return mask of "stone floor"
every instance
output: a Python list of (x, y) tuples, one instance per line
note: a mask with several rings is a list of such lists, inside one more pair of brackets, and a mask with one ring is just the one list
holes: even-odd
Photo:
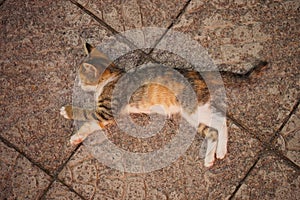
[[(113, 1), (103, 0), (0, 0), (0, 7), (0, 74), (1, 105), (0, 114), (0, 175), (0, 199), (300, 199), (300, 185), (300, 60), (299, 43), (300, 29), (300, 0), (253, 0), (249, 1), (237, 0), (224, 1), (216, 0), (144, 0)], [(262, 73), (241, 84), (226, 84), (226, 94), (228, 98), (228, 118), (229, 134), (228, 155), (222, 160), (218, 160), (212, 168), (205, 168), (197, 152), (202, 139), (197, 136), (188, 150), (171, 165), (149, 173), (136, 173), (122, 172), (106, 166), (91, 156), (85, 145), (71, 146), (69, 140), (75, 128), (73, 123), (62, 118), (59, 114), (60, 107), (71, 102), (76, 70), (85, 55), (82, 49), (82, 39), (96, 45), (100, 44), (106, 38), (120, 32), (149, 26), (165, 28), (174, 31), (182, 32), (200, 43), (208, 52), (220, 69), (244, 73), (259, 60), (267, 61), (268, 65)], [(119, 61), (123, 67), (135, 67), (150, 60), (177, 66), (182, 65), (182, 61), (165, 51), (147, 50), (133, 52)], [(145, 142), (115, 137), (124, 147), (133, 151), (142, 151)], [(150, 143), (156, 147), (160, 147), (164, 137), (157, 140), (153, 139)], [(162, 35), (149, 40), (155, 44)], [(111, 127), (112, 133), (116, 127)]]

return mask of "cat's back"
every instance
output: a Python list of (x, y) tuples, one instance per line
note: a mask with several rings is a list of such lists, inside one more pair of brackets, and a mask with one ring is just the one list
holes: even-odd
[[(194, 95), (196, 96), (198, 105), (202, 105), (208, 102), (210, 98), (209, 93), (207, 86), (205, 82), (201, 76), (197, 71), (184, 69), (174, 69), (170, 70), (166, 70), (165, 72), (160, 72), (158, 73), (150, 79), (146, 79), (137, 90), (136, 89), (130, 98), (128, 108), (129, 112), (137, 112), (150, 113), (152, 108), (160, 105), (164, 109), (167, 114), (178, 113), (181, 109), (182, 105), (178, 98), (180, 96), (188, 99)], [(194, 92), (194, 94), (190, 94), (189, 92)], [(131, 84), (135, 84), (134, 80)]]

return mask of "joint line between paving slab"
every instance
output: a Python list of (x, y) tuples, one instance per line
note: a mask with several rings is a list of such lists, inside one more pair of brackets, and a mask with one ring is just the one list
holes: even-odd
[[(293, 162), (291, 161), (283, 155), (277, 151), (270, 150), (268, 149), (264, 149), (258, 153), (258, 157), (254, 163), (247, 172), (243, 179), (242, 179), (236, 187), (234, 191), (229, 198), (229, 200), (233, 199), (234, 198), (236, 194), (239, 190), (242, 185), (246, 180), (247, 178), (255, 167), (260, 159), (261, 159), (263, 155), (268, 153), (269, 152), (274, 154), (281, 159), (286, 162)], [(293, 163), (291, 163), (293, 168), (299, 172), (300, 167)]]
[(58, 181), (67, 187), (68, 189), (76, 194), (83, 199), (85, 199), (72, 188), (60, 180), (58, 179), (58, 175), (76, 152), (79, 148), (82, 145), (79, 145), (74, 149), (69, 157), (58, 169), (53, 176), (49, 170), (45, 169), (43, 166), (36, 162), (25, 154), (25, 153), (18, 148), (18, 147), (11, 143), (0, 135), (0, 139), (4, 144), (10, 148), (11, 148), (18, 152), (19, 154), (20, 155), (24, 157), (31, 163), (35, 166), (39, 168), (41, 170), (51, 178), (51, 180), (48, 186), (44, 191), (43, 194), (40, 199), (44, 199), (43, 198), (47, 193), (51, 187), (54, 182), (54, 181)]
[[(261, 140), (258, 136), (252, 133), (254, 131), (249, 131), (251, 130), (241, 124), (239, 121), (232, 116), (228, 114), (226, 114), (226, 117), (230, 119), (236, 126), (243, 130), (247, 132), (261, 143), (265, 146), (265, 143), (262, 141)], [(221, 111), (220, 108), (219, 110)]]
[[(258, 155), (258, 157), (254, 163), (248, 171), (244, 177), (239, 183), (232, 194), (229, 199), (233, 199), (235, 195), (238, 191), (256, 165), (260, 159), (262, 155), (269, 151), (273, 153), (278, 157), (284, 161), (285, 161), (286, 164), (298, 171), (300, 170), (300, 167), (280, 152), (272, 147), (269, 143), (265, 143), (263, 142), (261, 143), (265, 146), (264, 148)], [(300, 101), (299, 99), (293, 107), (292, 110), (288, 116), (287, 116), (282, 124), (275, 134), (276, 134), (271, 140), (271, 144), (277, 136), (286, 124), (290, 118), (296, 111), (297, 107), (298, 108)], [(233, 122), (241, 128), (247, 131), (250, 131), (248, 129), (244, 127), (233, 118), (228, 116)]]
[(291, 117), (296, 111), (300, 103), (300, 98), (298, 98), (297, 102), (295, 104), (292, 108), (292, 110), (289, 114), (284, 120), (281, 125), (275, 133), (273, 137), (271, 138), (269, 143), (273, 143), (275, 139), (277, 139), (280, 135), (280, 133), (288, 122)]
[(121, 35), (117, 35), (120, 33), (118, 31), (113, 28), (105, 22), (92, 12), (79, 3), (74, 0), (68, 0), (72, 3), (79, 8), (85, 13), (95, 20), (101, 25), (109, 31), (113, 33), (120, 42), (124, 42), (126, 44), (131, 48), (136, 49), (145, 57), (145, 56), (149, 59), (154, 62), (158, 62), (157, 61), (148, 55), (143, 51), (139, 49), (129, 40), (125, 37)]
[(11, 143), (0, 135), (0, 138), (1, 142), (2, 142), (7, 146), (14, 149), (16, 151), (23, 156), (28, 160), (34, 165), (41, 169), (42, 171), (51, 177), (53, 177), (50, 172), (50, 171), (46, 169), (41, 165), (40, 164), (35, 162), (34, 160), (29, 157), (22, 151), (16, 146), (15, 145)]
[(54, 179), (52, 179), (47, 187), (47, 188), (44, 189), (43, 193), (39, 199), (39, 200), (46, 199), (45, 197), (48, 192), (53, 184), (54, 183)]
[(117, 31), (110, 26), (102, 20), (92, 12), (84, 7), (84, 6), (77, 2), (78, 1), (72, 0), (68, 0), (83, 11), (94, 19), (103, 26), (114, 34), (118, 34), (118, 31)]
[[(72, 192), (82, 199), (85, 200), (85, 199), (82, 195), (77, 192), (72, 188), (66, 184), (62, 181), (58, 179), (56, 181), (60, 182), (60, 183), (66, 187)], [(48, 187), (44, 190), (43, 195), (38, 199), (40, 200), (44, 200), (48, 192), (52, 186), (55, 181), (53, 178), (53, 182), (52, 180)]]
[(74, 193), (82, 199), (85, 200), (86, 198), (76, 191), (70, 186), (66, 184), (66, 183), (59, 179), (56, 180), (58, 181), (65, 186), (72, 192)]
[(295, 163), (287, 157), (280, 152), (281, 151), (271, 149), (270, 151), (274, 153), (278, 157), (284, 161), (285, 161), (285, 163), (296, 170), (300, 173), (300, 167)]
[(0, 8), (4, 3), (5, 1), (6, 3), (6, 0), (3, 0), (0, 4)]
[(72, 192), (82, 199), (85, 200), (86, 198), (81, 195), (81, 194), (76, 191), (70, 186), (68, 185), (64, 182), (62, 180), (53, 178), (53, 179), (50, 183), (48, 187), (44, 190), (43, 195), (38, 199), (42, 200), (46, 198), (45, 197), (49, 191), (55, 181), (57, 181), (66, 187)]
[(167, 28), (167, 29), (157, 41), (155, 45), (153, 47), (149, 52), (148, 55), (150, 55), (153, 51), (155, 48), (160, 42), (169, 31), (180, 18), (183, 14), (188, 6), (190, 4), (191, 0), (188, 0), (186, 3), (175, 18)]
[(58, 181), (64, 185), (71, 191), (75, 193), (79, 196), (84, 199), (82, 196), (75, 191), (74, 190), (74, 189), (69, 186), (59, 179), (58, 178), (59, 173), (61, 172), (70, 160), (80, 147), (81, 145), (82, 147), (82, 143), (78, 145), (77, 145), (75, 149), (73, 150), (68, 158), (64, 163), (63, 161), (63, 164), (59, 166), (57, 170), (55, 172), (53, 176), (52, 177), (51, 175), (52, 179), (48, 187), (45, 189), (43, 194), (41, 198), (39, 199), (44, 199), (44, 197), (48, 192), (55, 181)]
[(262, 150), (262, 151), (258, 153), (258, 157), (253, 164), (246, 173), (242, 180), (240, 181), (233, 192), (229, 198), (229, 200), (233, 199), (236, 194), (242, 185), (250, 174), (257, 164), (265, 150)]
[[(94, 19), (101, 25), (111, 32), (116, 35), (120, 33), (101, 19), (95, 14), (76, 1), (74, 0), (68, 0), (72, 3), (79, 8), (88, 15)], [(150, 61), (158, 63), (155, 59), (150, 56), (149, 55), (161, 40), (168, 31), (171, 27), (172, 28), (177, 21), (184, 12), (189, 4), (191, 0), (189, 0), (180, 11), (179, 13), (173, 21), (168, 27), (167, 29), (168, 29), (158, 40), (154, 46), (147, 55), (143, 50), (139, 50), (139, 52), (140, 52), (149, 59), (150, 59)], [(135, 47), (133, 48), (136, 49), (138, 48), (130, 41), (126, 38), (121, 35), (121, 37), (117, 37), (117, 39), (122, 40), (120, 41), (124, 42), (131, 47)]]
[[(74, 0), (68, 0), (72, 3), (79, 8), (85, 13), (95, 20), (101, 25), (113, 34), (117, 36), (118, 36), (119, 32), (113, 28), (101, 19), (95, 14), (89, 10), (79, 3)], [(135, 47), (133, 48), (136, 49), (136, 46), (130, 41), (126, 38), (121, 35), (122, 36), (117, 37), (116, 39), (122, 40), (120, 41), (123, 42), (131, 47)]]
[(76, 148), (72, 151), (70, 155), (64, 163), (60, 166), (59, 166), (53, 176), (56, 180), (59, 174), (71, 159), (73, 156), (82, 145), (82, 143), (80, 143), (80, 144), (76, 146)]

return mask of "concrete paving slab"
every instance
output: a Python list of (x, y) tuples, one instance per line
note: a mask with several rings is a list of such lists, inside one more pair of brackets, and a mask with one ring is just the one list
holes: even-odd
[(287, 123), (282, 130), (280, 134), (280, 135), (275, 142), (275, 144), (279, 150), (281, 150), (285, 156), (286, 156), (292, 161), (299, 166), (300, 166), (300, 138), (300, 108), (298, 105), (298, 107), (294, 114), (292, 115)]
[[(261, 75), (251, 77), (249, 81), (245, 81), (238, 85), (230, 84), (227, 86), (228, 108), (228, 113), (236, 119), (248, 129), (257, 137), (262, 141), (269, 142), (270, 139), (279, 128), (283, 122), (285, 117), (287, 117), (298, 100), (300, 84), (299, 79), (299, 74), (296, 66), (298, 61), (293, 61), (293, 65), (287, 62), (281, 61), (279, 62), (275, 62), (268, 65), (266, 70), (261, 73)], [(284, 71), (288, 71), (290, 70), (294, 71), (289, 73)]]
[(2, 133), (2, 137), (6, 138), (9, 142), (18, 147), (24, 153), (33, 160), (38, 163), (39, 163), (47, 170), (54, 175), (55, 170), (65, 161), (75, 148), (69, 144), (69, 138), (72, 133), (71, 123), (67, 121), (58, 121), (59, 115), (59, 110), (49, 110), (47, 111), (38, 112), (35, 116), (31, 116), (25, 119), (21, 120), (6, 132)]
[[(59, 178), (76, 191), (88, 199), (98, 197), (102, 199), (174, 199), (225, 198), (230, 196), (239, 182), (256, 160), (258, 152), (262, 150), (262, 145), (258, 140), (251, 138), (251, 135), (242, 131), (235, 125), (230, 122), (229, 127), (230, 136), (229, 143), (229, 152), (224, 160), (218, 160), (211, 169), (203, 167), (203, 159), (199, 159), (199, 150), (202, 140), (198, 135), (186, 154), (170, 165), (159, 170), (148, 173), (143, 173), (139, 174), (123, 172), (107, 167), (93, 157), (86, 146), (82, 146), (79, 150), (72, 158), (59, 175)], [(116, 143), (124, 144), (121, 147), (138, 146), (130, 151), (140, 152), (143, 147), (136, 142), (122, 139), (125, 136), (120, 136)], [(150, 146), (154, 145), (153, 149), (161, 148), (162, 140), (157, 140), (144, 148), (148, 151)], [(122, 134), (112, 128), (108, 131), (114, 130), (114, 134)]]
[(67, 1), (7, 1), (0, 7), (1, 13), (1, 31), (0, 36), (2, 44), (0, 48), (1, 53), (0, 57), (1, 69), (1, 130), (1, 136), (10, 142), (35, 161), (40, 163), (52, 174), (66, 160), (74, 148), (67, 143), (72, 132), (72, 124), (59, 116), (60, 107), (72, 101), (72, 91), (76, 70), (84, 55), (81, 38), (98, 45), (103, 38), (111, 34), (101, 27), (91, 18), (71, 3)]
[(286, 163), (279, 159), (275, 156), (271, 155), (266, 155), (260, 159), (253, 171), (250, 174), (240, 188), (233, 199), (255, 199), (259, 198), (266, 199), (297, 199), (299, 195), (299, 189), (300, 181), (299, 170), (289, 167)]
[[(172, 30), (182, 31), (201, 43), (208, 51), (220, 69), (244, 73), (258, 60), (266, 60), (269, 64), (261, 73), (255, 74), (247, 81), (237, 83), (225, 80), (229, 102), (229, 113), (238, 123), (229, 122), (229, 136), (228, 153), (225, 159), (216, 161), (211, 169), (204, 168), (203, 161), (199, 156), (199, 148), (203, 139), (197, 136), (186, 153), (169, 166), (150, 173), (135, 174), (117, 171), (102, 164), (89, 154), (84, 145), (79, 148), (68, 162), (63, 166), (75, 149), (68, 142), (74, 128), (71, 122), (61, 118), (58, 113), (61, 106), (72, 102), (72, 90), (77, 68), (84, 57), (82, 49), (82, 39), (98, 46), (112, 34), (112, 28), (121, 31), (148, 26), (168, 27), (180, 13), (187, 1), (121, 1), (92, 1), (78, 0), (84, 7), (93, 12), (106, 23), (94, 19), (68, 0), (62, 1), (22, 1), (0, 0), (0, 39), (1, 43), (0, 48), (0, 163), (1, 167), (0, 198), (15, 199), (206, 199), (225, 199), (229, 198), (244, 199), (270, 198), (275, 199), (296, 199), (299, 185), (298, 130), (299, 107), (293, 114), (272, 145), (268, 142), (291, 113), (299, 98), (300, 81), (299, 72), (299, 0), (261, 1), (228, 1), (208, 0), (202, 1), (192, 0), (187, 8), (178, 19)], [(176, 120), (169, 120), (161, 133), (152, 138), (140, 139), (126, 135), (115, 126), (108, 127), (109, 139), (125, 150), (133, 152), (149, 152), (163, 147), (176, 133)], [(173, 66), (190, 67), (185, 61), (165, 52), (154, 51), (151, 56), (161, 62)], [(127, 70), (145, 62), (145, 57), (138, 51), (120, 58), (116, 61)], [(262, 154), (258, 162), (258, 153), (263, 152), (263, 142), (276, 147), (268, 154)], [(134, 122), (145, 124), (149, 117), (132, 115)], [(55, 173), (59, 173), (59, 180), (49, 185), (55, 178)]]
[(81, 200), (82, 198), (80, 197), (75, 193), (69, 190), (70, 189), (59, 182), (55, 181), (56, 182), (53, 182), (50, 188), (44, 197), (44, 199), (55, 200), (57, 199), (66, 200), (72, 199), (77, 200)]
[(182, 1), (177, 0), (173, 1), (169, 0), (165, 1), (148, 0), (144, 1), (135, 0), (123, 1), (111, 1), (103, 0), (105, 1), (89, 0), (78, 0), (77, 2), (84, 6), (86, 8), (91, 11), (117, 31), (120, 32), (126, 31), (132, 29), (144, 27), (163, 27), (167, 28), (173, 21), (177, 16), (187, 1), (186, 0)]
[(221, 71), (232, 71), (240, 73), (244, 73), (251, 68), (255, 64), (256, 60), (263, 60), (269, 62), (265, 72), (247, 82), (232, 84), (227, 86), (228, 108), (230, 114), (263, 141), (269, 141), (273, 134), (280, 126), (284, 117), (288, 115), (293, 105), (297, 102), (299, 91), (299, 42), (295, 41), (295, 36), (299, 34), (299, 20), (297, 20), (297, 9), (299, 5), (298, 1), (282, 1), (276, 2), (268, 1), (264, 2), (256, 1), (247, 2), (239, 1), (227, 2), (213, 1), (191, 1), (185, 12), (172, 29), (176, 31), (180, 31), (190, 36), (208, 50), (208, 52)]
[(0, 162), (1, 168), (0, 172), (1, 176), (0, 185), (0, 199), (37, 199), (41, 197), (49, 185), (51, 178), (44, 172), (12, 148), (8, 147), (2, 142), (0, 142)]

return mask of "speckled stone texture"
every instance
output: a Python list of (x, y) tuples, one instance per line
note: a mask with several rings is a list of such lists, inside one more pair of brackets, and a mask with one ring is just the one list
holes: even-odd
[(300, 194), (299, 188), (300, 186), (299, 182), (300, 180), (299, 171), (286, 165), (283, 161), (275, 156), (271, 155), (267, 155), (262, 157), (240, 188), (234, 199), (259, 199), (257, 198), (266, 199), (297, 199)]
[(55, 199), (68, 200), (72, 199), (73, 200), (81, 200), (82, 198), (75, 193), (71, 191), (65, 186), (62, 184), (58, 182), (54, 182), (51, 186), (47, 193), (46, 194), (43, 198), (46, 199)]
[(289, 120), (282, 130), (279, 137), (275, 141), (277, 146), (288, 158), (299, 166), (300, 166), (300, 115), (300, 107), (298, 106), (297, 110), (291, 116)]
[[(145, 0), (108, 1), (84, 0), (28, 0), (22, 1), (0, 0), (0, 161), (0, 199), (164, 199), (297, 199), (299, 195), (300, 173), (299, 142), (300, 106), (300, 62), (299, 41), (300, 25), (299, 14), (300, 4), (298, 0), (252, 1), (235, 0), (225, 1), (215, 0), (167, 1)], [(69, 121), (58, 115), (61, 106), (72, 103), (73, 87), (77, 69), (84, 57), (83, 42), (87, 41), (97, 46), (115, 33), (147, 26), (166, 28), (186, 34), (204, 46), (220, 70), (245, 73), (260, 60), (269, 63), (258, 73), (253, 73), (249, 79), (236, 82), (224, 79), (228, 101), (227, 118), (229, 133), (228, 153), (223, 160), (217, 160), (212, 168), (205, 168), (199, 154), (199, 147), (204, 139), (197, 135), (188, 149), (179, 159), (166, 167), (149, 173), (131, 173), (119, 171), (109, 167), (95, 159), (85, 145), (71, 146), (69, 140), (76, 127)], [(123, 133), (115, 124), (107, 127), (107, 137), (121, 148), (131, 152), (147, 152), (162, 148), (176, 133), (176, 119), (172, 118), (167, 120), (161, 132), (153, 137), (145, 139), (138, 139)], [(145, 63), (157, 61), (172, 67), (192, 68), (189, 62), (169, 52), (148, 49), (143, 51), (133, 51), (115, 61), (122, 67), (128, 70)], [(148, 117), (144, 115), (131, 116), (136, 123), (147, 123)], [(148, 38), (153, 45), (164, 33), (160, 33), (153, 38)], [(129, 48), (130, 44), (125, 43), (121, 48)], [(112, 41), (110, 45), (120, 44)], [(109, 50), (114, 46), (105, 46)]]
[(97, 25), (91, 18), (84, 14), (72, 4), (66, 1), (45, 1), (41, 2), (37, 1), (6, 1), (1, 7), (1, 45), (1, 53), (0, 57), (1, 69), (1, 123), (1, 136), (18, 147), (24, 153), (37, 162), (41, 163), (45, 169), (53, 173), (68, 157), (73, 149), (68, 143), (68, 139), (72, 132), (71, 123), (64, 120), (60, 120), (59, 112), (59, 108), (64, 104), (71, 101), (72, 88), (75, 77), (76, 68), (83, 57), (83, 52), (81, 46), (81, 38), (85, 38), (88, 33), (90, 41), (97, 40), (100, 42), (101, 38), (109, 34), (102, 28)]
[[(117, 170), (109, 168), (102, 164), (92, 156), (89, 149), (82, 147), (74, 156), (59, 175), (60, 178), (77, 192), (82, 194), (87, 199), (99, 198), (118, 199), (155, 199), (155, 197), (159, 199), (196, 199), (200, 197), (204, 197), (213, 199), (220, 198), (225, 198), (231, 195), (239, 181), (251, 167), (255, 161), (257, 153), (262, 150), (262, 145), (258, 140), (251, 138), (251, 135), (246, 133), (229, 121), (229, 130), (231, 134), (229, 141), (229, 150), (230, 154), (223, 160), (217, 161), (215, 167), (208, 169), (203, 166), (203, 160), (199, 158), (199, 147), (201, 144), (202, 140), (198, 135), (189, 149), (181, 158), (166, 168), (149, 173), (134, 174), (121, 172)], [(113, 142), (120, 143), (122, 140), (122, 148), (127, 148), (134, 152), (138, 150), (144, 149), (139, 143), (132, 140), (123, 140), (125, 136)], [(111, 127), (110, 131), (112, 130), (117, 131)], [(231, 173), (234, 168), (235, 173)], [(121, 135), (121, 132), (115, 133)]]
[(266, 69), (260, 76), (233, 88), (227, 87), (228, 106), (229, 113), (258, 137), (264, 141), (268, 141), (276, 130), (280, 127), (284, 119), (290, 112), (292, 107), (299, 98), (300, 77), (299, 72), (299, 50), (299, 42), (296, 38), (299, 33), (299, 1), (266, 1), (263, 3), (260, 1), (220, 1), (216, 0), (208, 1), (196, 1), (191, 1), (178, 23), (174, 25), (174, 30), (181, 31), (189, 35), (196, 40), (202, 45), (207, 48), (209, 53), (221, 70), (228, 70), (243, 73), (253, 66), (257, 60), (267, 61), (269, 64)]
[(129, 0), (123, 1), (119, 0), (115, 1), (103, 0), (80, 0), (76, 1), (91, 11), (98, 17), (117, 31), (120, 32), (126, 31), (132, 29), (144, 27), (162, 27), (167, 28), (175, 20), (177, 16), (184, 7), (187, 1), (188, 0), (168, 0), (164, 1), (152, 0), (147, 0), (143, 1), (139, 0)]
[(0, 172), (1, 176), (0, 185), (0, 199), (37, 199), (41, 197), (46, 189), (50, 183), (50, 177), (44, 172), (12, 148), (8, 147), (4, 143), (0, 142)]

